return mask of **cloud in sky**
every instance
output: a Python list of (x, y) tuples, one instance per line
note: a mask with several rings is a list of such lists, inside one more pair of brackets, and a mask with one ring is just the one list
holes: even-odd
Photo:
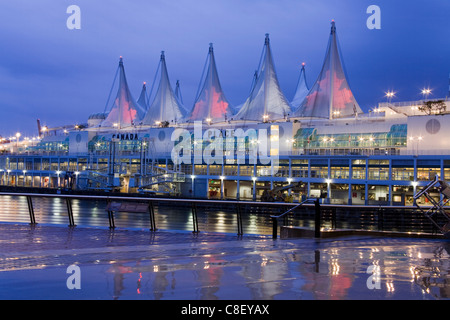
[[(0, 135), (8, 135), (18, 131), (36, 134), (36, 118), (51, 126), (85, 122), (90, 114), (104, 111), (120, 56), (123, 56), (128, 83), (137, 100), (143, 80), (152, 85), (161, 50), (165, 51), (169, 75), (173, 86), (176, 80), (180, 80), (184, 101), (189, 106), (193, 105), (210, 41), (214, 44), (215, 56), (221, 83), (230, 104), (240, 105), (247, 97), (263, 46), (265, 33), (269, 33), (276, 67), (281, 86), (288, 100), (292, 99), (300, 70), (301, 62), (306, 62), (308, 84), (312, 85), (320, 71), (325, 53), (331, 19), (335, 20), (349, 81), (356, 98), (365, 112), (384, 99), (384, 91), (396, 90), (398, 100), (420, 100), (420, 89), (430, 85), (436, 98), (448, 95), (448, 77), (450, 70), (450, 47), (449, 40), (450, 3), (442, 0), (418, 1), (319, 0), (315, 1), (281, 0), (135, 0), (131, 1), (117, 0), (16, 0), (0, 2), (0, 108), (2, 115), (0, 122)], [(376, 3), (381, 9), (381, 30), (370, 30), (366, 27), (367, 7)], [(74, 4), (81, 8), (81, 30), (70, 30), (66, 28), (67, 7)]]

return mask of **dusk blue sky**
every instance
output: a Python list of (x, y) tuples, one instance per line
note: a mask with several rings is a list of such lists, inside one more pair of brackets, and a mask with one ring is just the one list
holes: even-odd
[[(164, 49), (172, 87), (180, 79), (184, 103), (192, 107), (210, 42), (214, 44), (215, 57), (222, 87), (228, 100), (235, 106), (244, 102), (249, 92), (254, 71), (257, 67), (263, 46), (265, 33), (269, 33), (276, 68), (280, 84), (289, 101), (293, 97), (302, 61), (306, 63), (308, 85), (313, 84), (321, 68), (330, 31), (330, 20), (335, 20), (350, 85), (358, 102), (365, 112), (387, 99), (383, 95), (388, 89), (397, 92), (393, 101), (422, 99), (420, 90), (427, 85), (433, 90), (432, 97), (444, 98), (448, 95), (450, 66), (450, 1), (442, 0), (412, 1), (384, 0), (321, 0), (311, 1), (289, 0), (81, 0), (0, 0), (0, 135), (7, 136), (19, 131), (31, 135), (37, 135), (36, 119), (49, 126), (85, 123), (90, 114), (104, 111), (120, 56), (123, 56), (126, 75), (133, 95), (137, 100), (143, 81), (152, 84), (159, 61), (160, 53)], [(73, 4), (81, 8), (81, 30), (70, 30), (66, 27), (67, 7)], [(381, 8), (381, 30), (370, 30), (366, 27), (367, 7), (373, 4)]]

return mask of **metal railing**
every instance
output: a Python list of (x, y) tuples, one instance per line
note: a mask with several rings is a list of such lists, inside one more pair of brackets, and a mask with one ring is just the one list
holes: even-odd
[[(113, 229), (116, 228), (114, 216), (114, 212), (119, 212), (144, 213), (148, 214), (150, 223), (150, 231), (158, 231), (155, 220), (155, 211), (153, 207), (156, 202), (165, 202), (173, 204), (190, 204), (192, 217), (192, 233), (199, 233), (198, 212), (197, 205), (215, 204), (213, 205), (232, 207), (235, 213), (237, 232), (238, 237), (243, 235), (242, 206), (251, 204), (258, 206), (268, 205), (278, 207), (278, 206), (297, 205), (290, 203), (270, 203), (242, 201), (214, 200), (192, 199), (166, 198), (154, 197), (116, 196), (65, 194), (18, 193), (11, 192), (1, 192), (0, 196), (9, 196), (26, 197), (30, 224), (37, 224), (36, 220), (34, 207), (32, 198), (55, 198), (62, 199), (66, 202), (67, 214), (69, 223), (69, 227), (76, 227), (72, 205), (72, 199), (85, 200), (101, 200), (106, 201), (105, 210), (108, 216), (109, 228)], [(135, 205), (127, 205), (123, 203), (134, 203)]]
[[(439, 230), (416, 208), (404, 206), (364, 206), (320, 204), (318, 199), (309, 199), (300, 203), (268, 202), (191, 199), (127, 196), (102, 195), (59, 194), (1, 192), (0, 196), (26, 197), (27, 203), (27, 208), (30, 224), (36, 224), (35, 207), (32, 199), (47, 198), (59, 199), (64, 201), (67, 214), (69, 227), (76, 227), (72, 205), (73, 200), (105, 201), (103, 209), (108, 218), (110, 228), (115, 229), (114, 213), (127, 212), (137, 212), (147, 215), (150, 226), (150, 231), (157, 231), (158, 229), (156, 217), (162, 218), (165, 210), (177, 207), (183, 208), (183, 212), (190, 214), (191, 218), (183, 220), (183, 230), (189, 230), (189, 223), (194, 234), (200, 232), (198, 208), (203, 209), (203, 218), (208, 221), (211, 210), (215, 212), (227, 210), (229, 219), (227, 226), (228, 230), (236, 230), (238, 236), (242, 236), (245, 230), (252, 230), (250, 224), (250, 216), (256, 214), (260, 219), (257, 223), (264, 226), (265, 234), (269, 234), (271, 226), (273, 239), (279, 238), (278, 231), (283, 226), (306, 226), (313, 229), (316, 237), (320, 237), (321, 227), (337, 228), (374, 230), (438, 234)], [(203, 224), (204, 229), (211, 227), (222, 226), (220, 221), (213, 221), (211, 225)], [(176, 214), (168, 214), (164, 219), (178, 219)], [(147, 219), (145, 215), (136, 220), (140, 224), (142, 219)], [(158, 204), (158, 214), (154, 208), (154, 204)], [(281, 219), (285, 219), (283, 225), (278, 224)], [(122, 203), (127, 203), (130, 205), (121, 207)], [(131, 204), (135, 205), (139, 209), (133, 209)], [(116, 203), (115, 207), (111, 207), (111, 203)], [(107, 223), (103, 219), (101, 223)], [(161, 218), (158, 222), (162, 224)]]
[(281, 214), (276, 216), (271, 216), (272, 222), (273, 231), (272, 232), (272, 236), (274, 239), (278, 238), (278, 222), (280, 218), (286, 217), (288, 213), (294, 212), (294, 210), (304, 205), (304, 204), (314, 202), (316, 210), (315, 211), (315, 237), (320, 237), (320, 207), (319, 200), (317, 199), (307, 199), (302, 202), (298, 204)]

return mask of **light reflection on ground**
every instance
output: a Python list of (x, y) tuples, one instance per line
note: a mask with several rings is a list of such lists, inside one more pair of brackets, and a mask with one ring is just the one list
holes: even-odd
[[(108, 229), (77, 229), (68, 237), (68, 228), (52, 227), (55, 231), (52, 246), (42, 243), (50, 240), (50, 233), (28, 234), (28, 238), (35, 246), (20, 246), (20, 241), (0, 251), (0, 299), (120, 299), (183, 300), (247, 299), (254, 300), (282, 299), (450, 299), (450, 242), (439, 240), (391, 239), (361, 237), (357, 238), (275, 240), (264, 238), (238, 238), (234, 236), (204, 234), (196, 237), (190, 233), (159, 233), (152, 241), (148, 231), (116, 231), (112, 242), (106, 243), (106, 236), (112, 237)], [(66, 285), (67, 275), (66, 270), (70, 264), (77, 264), (81, 271), (80, 281), (81, 289), (69, 290)], [(64, 235), (58, 244), (57, 234)], [(22, 226), (21, 232), (30, 231)]]

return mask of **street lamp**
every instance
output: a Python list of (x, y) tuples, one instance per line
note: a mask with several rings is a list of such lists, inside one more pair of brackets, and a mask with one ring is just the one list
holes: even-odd
[(253, 176), (252, 175), (251, 179), (253, 182), (252, 191), (253, 189), (252, 196), (252, 200), (255, 201), (256, 201), (256, 183), (257, 177)]
[(388, 103), (390, 104), (392, 99), (395, 95), (395, 92), (391, 91), (387, 91), (385, 94), (387, 95), (385, 95), (388, 99)]
[(332, 180), (330, 179), (326, 179), (325, 181), (327, 184), (327, 196), (328, 202), (331, 197), (331, 184)]
[(424, 97), (425, 100), (428, 99), (428, 95), (432, 94), (431, 93), (431, 89), (427, 88), (423, 88), (421, 92)]
[(21, 135), (20, 131), (19, 133), (18, 131), (15, 136), (16, 136), (16, 139), (17, 153), (20, 151), (18, 149), (19, 139)]

